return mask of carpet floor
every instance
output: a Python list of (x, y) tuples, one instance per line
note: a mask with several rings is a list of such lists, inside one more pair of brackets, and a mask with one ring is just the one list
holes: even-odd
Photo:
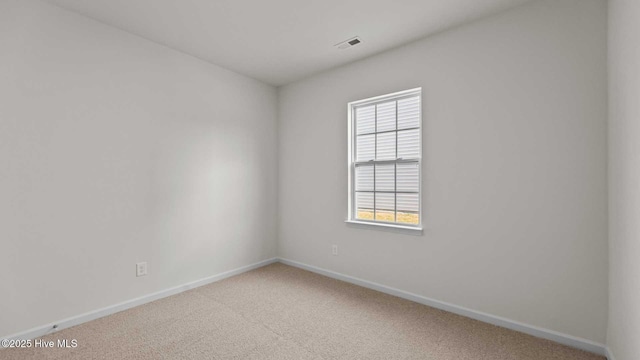
[(277, 263), (221, 281), (118, 313), (45, 336), (42, 340), (76, 339), (77, 348), (0, 349), (0, 359), (290, 359), (294, 360), (317, 359), (422, 359), (445, 360), (489, 359), (494, 360), (603, 360), (603, 357), (503, 328), (491, 325), (285, 265)]

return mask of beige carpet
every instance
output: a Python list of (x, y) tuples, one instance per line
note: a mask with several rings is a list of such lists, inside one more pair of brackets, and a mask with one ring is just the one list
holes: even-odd
[(52, 349), (0, 350), (0, 359), (319, 359), (423, 359), (452, 360), (480, 359), (539, 360), (600, 360), (605, 358), (505, 329), (497, 327), (281, 264), (274, 264), (253, 271), (46, 336), (46, 340), (77, 339), (78, 347), (74, 349)]

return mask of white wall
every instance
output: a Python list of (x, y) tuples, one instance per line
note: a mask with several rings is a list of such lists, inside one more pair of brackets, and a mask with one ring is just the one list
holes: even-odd
[(609, 182), (609, 242), (610, 269), (609, 280), (609, 326), (607, 343), (617, 360), (627, 360), (640, 359), (640, 44), (638, 38), (640, 31), (640, 3), (636, 0), (609, 0)]
[[(599, 0), (548, 0), (531, 2), (523, 6), (347, 66), (328, 71), (279, 89), (279, 253), (282, 257), (404, 290), (409, 292), (602, 343), (606, 335), (607, 298), (606, 61), (606, 2)], [(425, 229), (421, 237), (345, 225), (347, 209), (347, 133), (346, 104), (350, 101), (421, 86), (423, 90), (424, 104), (423, 124), (424, 156), (423, 176)], [(339, 256), (330, 256), (330, 244), (339, 244)]]
[[(276, 255), (275, 231), (277, 194), (276, 95), (275, 88), (47, 4), (22, 0), (0, 0), (0, 285), (0, 335), (7, 335), (270, 258)], [(148, 261), (149, 276), (135, 278), (135, 262)]]

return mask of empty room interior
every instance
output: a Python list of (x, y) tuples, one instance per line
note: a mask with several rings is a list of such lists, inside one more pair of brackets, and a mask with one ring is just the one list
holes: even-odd
[(243, 0), (0, 0), (0, 359), (221, 359), (640, 360), (640, 0)]

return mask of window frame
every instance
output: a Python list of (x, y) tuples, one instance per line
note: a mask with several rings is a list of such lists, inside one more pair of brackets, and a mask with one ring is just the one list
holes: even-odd
[[(423, 149), (422, 136), (422, 87), (411, 89), (374, 97), (351, 102), (347, 103), (348, 119), (348, 216), (346, 222), (351, 223), (421, 231), (423, 222), (422, 199), (422, 153)], [(419, 152), (417, 158), (405, 159), (399, 158), (388, 160), (380, 160), (356, 161), (356, 157), (357, 151), (356, 147), (357, 143), (356, 118), (355, 113), (357, 108), (391, 101), (396, 101), (417, 96), (419, 97), (419, 132)], [(374, 206), (373, 210), (374, 216), (374, 220), (358, 219), (356, 215), (356, 194), (355, 177), (356, 167), (360, 165), (369, 164), (374, 166), (378, 164), (388, 164), (417, 163), (418, 167), (418, 208), (419, 224), (412, 224), (384, 221), (375, 219), (375, 198), (377, 192), (374, 185), (373, 194), (374, 200)], [(394, 176), (395, 188), (392, 194), (394, 194), (394, 219), (397, 219), (397, 198), (395, 198), (398, 193), (397, 188), (397, 166), (394, 171)], [(396, 129), (391, 131), (398, 133), (398, 131), (416, 129), (416, 127), (399, 130), (397, 128), (397, 106), (396, 108)], [(397, 157), (398, 142), (396, 134), (396, 155)], [(376, 130), (371, 134), (378, 134)], [(374, 172), (374, 183), (375, 185), (375, 170)]]

